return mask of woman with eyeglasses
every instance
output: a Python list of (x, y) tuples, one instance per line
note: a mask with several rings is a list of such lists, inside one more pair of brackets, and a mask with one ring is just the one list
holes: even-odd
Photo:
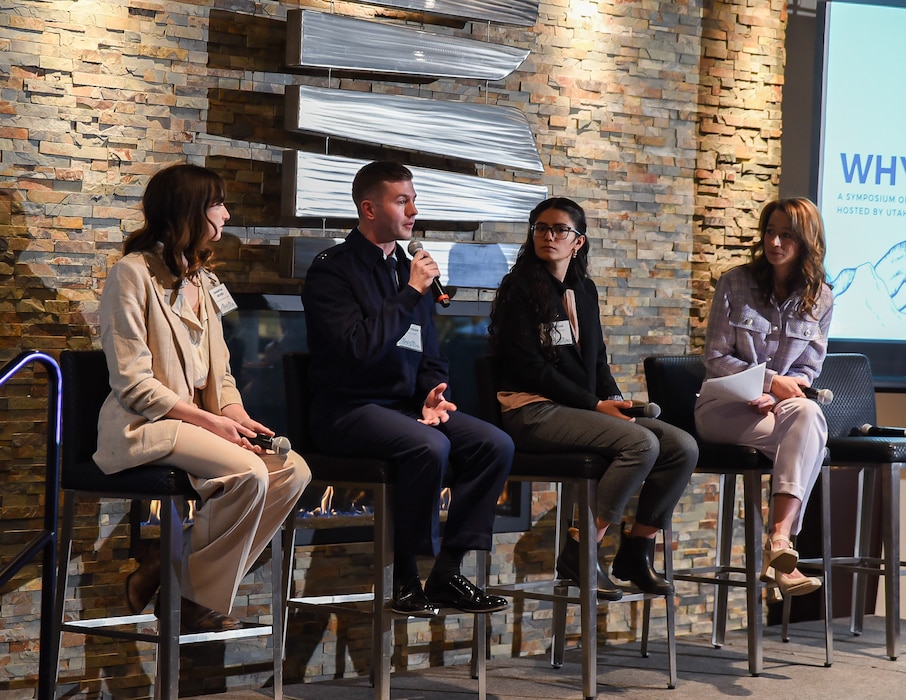
[[(630, 418), (623, 412), (633, 404), (624, 400), (608, 366), (595, 283), (588, 276), (586, 218), (582, 207), (568, 198), (551, 198), (537, 205), (530, 215), (528, 234), (510, 273), (503, 278), (492, 309), (489, 333), (498, 368), (498, 398), (502, 411), (502, 424), (521, 451), (552, 452), (575, 449), (598, 452), (612, 460), (598, 485), (594, 516), (599, 546), (610, 524), (621, 521), (630, 498), (639, 492), (638, 506), (632, 527), (621, 526), (620, 545), (612, 566), (613, 577), (633, 583), (644, 592), (665, 595), (673, 593), (673, 585), (656, 571), (653, 565), (656, 532), (667, 525), (697, 462), (697, 442), (682, 430), (651, 417)], [(559, 577), (575, 580), (579, 578), (579, 547), (576, 529), (572, 529), (556, 562)], [(597, 563), (597, 594), (600, 599), (619, 600), (623, 592)]]

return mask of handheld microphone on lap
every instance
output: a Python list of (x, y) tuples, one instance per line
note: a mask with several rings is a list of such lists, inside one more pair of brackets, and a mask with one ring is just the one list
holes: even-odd
[(859, 428), (859, 433), (865, 436), (886, 437), (906, 437), (906, 429), (899, 427), (894, 427), (876, 426), (866, 423)]
[(830, 404), (834, 400), (834, 395), (832, 391), (828, 389), (818, 389), (808, 386), (803, 386), (801, 388), (806, 397), (813, 400), (822, 405)]
[[(440, 304), (445, 308), (450, 306), (450, 296), (445, 289), (438, 278), (434, 278), (431, 285), (433, 296), (436, 302)], [(419, 250), (423, 250), (423, 246), (420, 240), (412, 239), (408, 245), (408, 252), (413, 257)]]
[(278, 455), (286, 455), (291, 449), (291, 444), (288, 438), (281, 436), (270, 436), (263, 434), (257, 434), (254, 438), (247, 438), (251, 444), (259, 446), (265, 449), (274, 451)]
[(638, 403), (628, 408), (620, 408), (621, 413), (629, 417), (638, 418), (636, 417), (656, 418), (660, 415), (661, 409), (659, 405), (650, 401), (649, 403)]

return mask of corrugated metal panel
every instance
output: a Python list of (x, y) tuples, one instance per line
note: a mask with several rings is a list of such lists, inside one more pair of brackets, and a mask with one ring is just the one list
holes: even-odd
[(528, 50), (458, 37), (441, 35), (411, 28), (307, 10), (291, 10), (287, 16), (286, 62), (289, 66), (333, 68), (352, 71), (487, 80), (502, 80), (519, 67), (528, 55)]
[(538, 17), (538, 0), (462, 0), (458, 1), (442, 0), (363, 0), (369, 4), (390, 7), (436, 15), (457, 17), (465, 19), (526, 26), (534, 26)]
[(286, 88), (285, 126), (287, 130), (328, 135), (365, 143), (373, 143), (405, 150), (436, 154), (483, 163), (491, 163), (540, 172), (544, 170), (528, 122), (523, 113), (513, 108), (479, 104), (294, 85)]
[[(549, 195), (545, 186), (495, 180), (411, 166), (418, 198), (419, 219), (428, 221), (493, 222), (526, 222), (532, 208)], [(293, 217), (300, 217), (357, 219), (357, 213), (351, 198), (351, 186), (355, 173), (369, 161), (330, 156), (297, 151), (285, 151), (283, 159), (283, 198), (284, 214)]]

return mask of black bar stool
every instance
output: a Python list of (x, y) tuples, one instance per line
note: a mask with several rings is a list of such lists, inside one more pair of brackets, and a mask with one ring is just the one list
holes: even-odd
[[(109, 391), (109, 377), (104, 352), (98, 351), (63, 351), (60, 363), (63, 379), (62, 485), (64, 493), (63, 519), (60, 534), (60, 556), (57, 583), (55, 621), (54, 667), (59, 675), (59, 653), (63, 631), (157, 644), (157, 670), (155, 698), (178, 698), (180, 645), (264, 635), (273, 635), (273, 686), (275, 700), (282, 698), (282, 649), (283, 615), (281, 533), (271, 540), (272, 625), (248, 625), (238, 630), (210, 633), (180, 634), (180, 587), (176, 572), (182, 568), (183, 519), (186, 501), (198, 499), (184, 471), (166, 466), (151, 466), (128, 469), (112, 475), (104, 474), (92, 460), (97, 445), (97, 425), (100, 409)], [(101, 618), (64, 620), (75, 517), (75, 503), (78, 497), (86, 496), (134, 500), (152, 499), (161, 501), (161, 585), (159, 600), (161, 613), (154, 632), (144, 631), (157, 619), (151, 614), (126, 615)], [(140, 535), (133, 530), (131, 536), (135, 539)]]

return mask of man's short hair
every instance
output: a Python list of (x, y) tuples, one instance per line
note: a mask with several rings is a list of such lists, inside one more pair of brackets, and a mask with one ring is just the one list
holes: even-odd
[(405, 166), (400, 163), (392, 161), (374, 161), (364, 166), (356, 173), (352, 186), (352, 197), (358, 211), (363, 200), (373, 195), (375, 188), (386, 182), (412, 181), (413, 177), (412, 172)]

